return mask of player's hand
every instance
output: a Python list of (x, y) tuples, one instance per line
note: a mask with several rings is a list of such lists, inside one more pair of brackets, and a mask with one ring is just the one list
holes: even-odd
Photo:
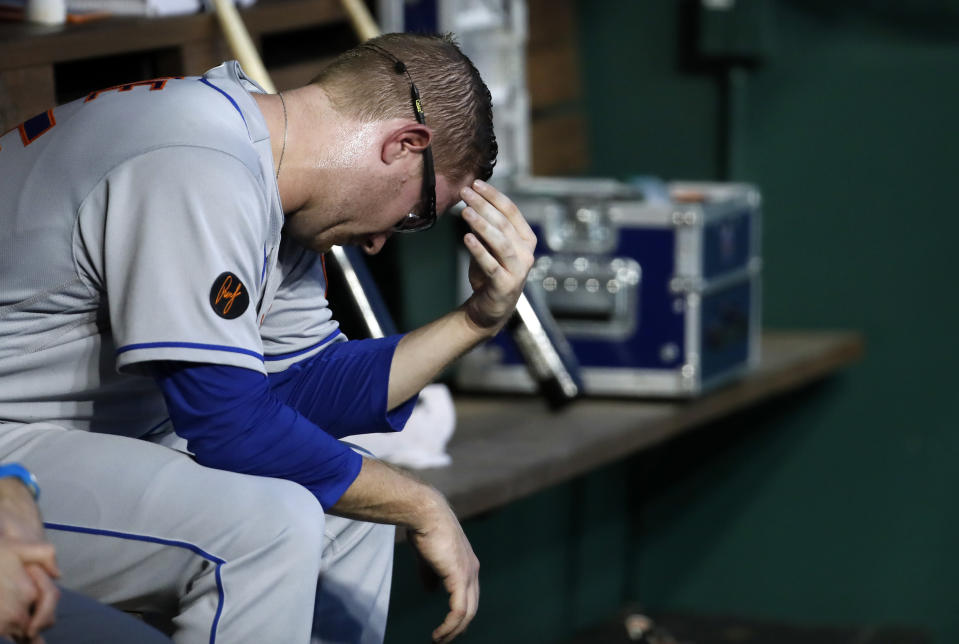
[(29, 642), (33, 644), (43, 644), (39, 632), (53, 624), (56, 604), (59, 598), (59, 591), (53, 584), (47, 572), (48, 568), (56, 571), (54, 547), (46, 543), (24, 543), (3, 539), (0, 542), (0, 636), (8, 637), (18, 642)]
[(42, 644), (44, 639), (38, 633), (53, 625), (60, 592), (52, 580), (60, 575), (53, 546), (46, 541), (41, 517), (32, 493), (17, 479), (5, 478), (0, 480), (0, 635), (10, 637), (19, 643)]
[(56, 609), (60, 596), (60, 592), (45, 567), (38, 564), (33, 563), (26, 566), (26, 570), (33, 581), (37, 590), (38, 594), (33, 606), (32, 616), (26, 630), (26, 635), (32, 644), (42, 644), (44, 640), (40, 636), (41, 631), (48, 629), (55, 623)]
[(409, 541), (419, 555), (439, 577), (450, 596), (449, 604), (450, 610), (442, 624), (432, 632), (433, 642), (443, 643), (448, 642), (463, 632), (475, 616), (479, 601), (479, 563), (457, 519), (447, 504), (442, 500), (442, 505), (423, 525), (407, 530)]
[(461, 196), (467, 205), (461, 215), (473, 231), (464, 236), (464, 242), (471, 255), (469, 278), (473, 293), (464, 306), (469, 319), (480, 329), (491, 334), (499, 330), (513, 311), (533, 262), (533, 254), (536, 244), (535, 235), (515, 204), (502, 193), (487, 183), (477, 180), (473, 185), (462, 190)]

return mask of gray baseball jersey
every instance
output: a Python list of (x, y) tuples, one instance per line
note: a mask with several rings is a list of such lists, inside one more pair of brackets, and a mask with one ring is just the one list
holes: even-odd
[[(318, 272), (314, 254), (286, 247), (280, 263), (280, 232), (283, 222), (266, 125), (248, 92), (257, 90), (235, 63), (227, 63), (198, 78), (168, 79), (136, 83), (98, 92), (35, 117), (0, 138), (0, 194), (19, 196), (0, 203), (0, 420), (25, 422), (45, 420), (72, 427), (141, 437), (166, 416), (162, 400), (150, 379), (124, 377), (148, 360), (174, 360), (232, 365), (260, 371), (281, 369), (291, 360), (307, 357), (317, 338), (329, 338), (336, 330), (322, 296), (322, 282), (295, 279), (306, 271)], [(305, 292), (283, 294), (273, 307), (280, 285)]]

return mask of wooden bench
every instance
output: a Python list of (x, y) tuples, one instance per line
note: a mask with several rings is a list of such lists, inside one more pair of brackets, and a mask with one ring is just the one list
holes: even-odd
[(416, 471), (418, 476), (446, 494), (458, 515), (464, 519), (504, 505), (623, 458), (705, 425), (814, 383), (861, 359), (865, 342), (858, 333), (839, 331), (768, 331), (763, 334), (760, 368), (740, 381), (690, 401), (666, 401), (610, 399), (581, 399), (558, 413), (550, 412), (541, 400), (531, 397), (456, 396), (457, 427), (448, 449), (454, 463), (447, 467)]

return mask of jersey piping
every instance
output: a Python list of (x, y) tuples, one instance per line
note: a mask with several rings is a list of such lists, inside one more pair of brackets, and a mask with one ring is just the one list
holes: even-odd
[(238, 347), (234, 347), (210, 344), (185, 342), (151, 342), (126, 345), (117, 349), (115, 354), (119, 355), (125, 352), (140, 349), (169, 348), (184, 348), (221, 351), (237, 353), (248, 355), (263, 361), (264, 356), (254, 351)]

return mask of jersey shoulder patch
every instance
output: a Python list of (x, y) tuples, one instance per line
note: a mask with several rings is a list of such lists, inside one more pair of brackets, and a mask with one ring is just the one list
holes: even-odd
[(210, 291), (210, 303), (215, 313), (220, 317), (226, 319), (235, 319), (244, 313), (248, 308), (250, 301), (248, 290), (242, 282), (234, 273), (227, 271), (220, 274), (215, 280)]

